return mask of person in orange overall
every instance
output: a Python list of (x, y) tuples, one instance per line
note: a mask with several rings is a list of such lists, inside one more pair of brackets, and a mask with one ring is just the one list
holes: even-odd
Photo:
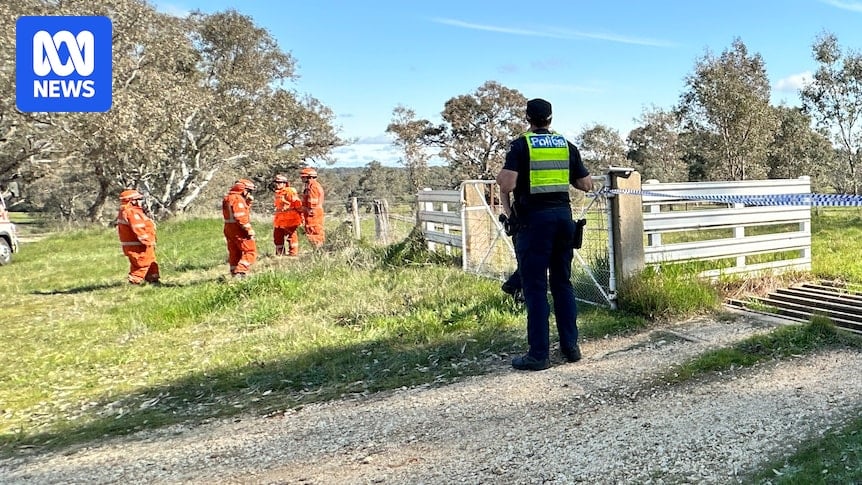
[[(287, 255), (294, 256), (298, 254), (299, 246), (299, 239), (297, 231), (302, 222), (302, 201), (296, 190), (290, 186), (287, 177), (283, 175), (276, 175), (274, 179), (275, 189), (275, 195), (274, 199), (275, 209), (273, 224), (273, 237), (276, 255)], [(285, 240), (288, 247), (285, 252)]]
[(136, 190), (131, 189), (122, 191), (119, 198), (121, 203), (116, 222), (123, 254), (128, 258), (130, 265), (128, 276), (128, 282), (137, 285), (148, 283), (156, 284), (160, 283), (159, 267), (155, 256), (156, 234), (155, 223), (145, 212), (141, 204), (144, 196)]
[(251, 204), (254, 199), (251, 193), (255, 188), (254, 183), (247, 179), (240, 179), (232, 186), (222, 202), (222, 210), (224, 222), (224, 228), (223, 232), (227, 243), (229, 267), (231, 276), (238, 279), (246, 277), (252, 264), (256, 262), (257, 254), (255, 232), (250, 222)]
[(317, 180), (317, 171), (313, 168), (308, 167), (301, 169), (300, 174), (301, 179), (305, 185), (302, 196), (303, 222), (306, 236), (311, 244), (316, 248), (320, 248), (325, 242), (324, 220), (325, 216), (323, 208), (324, 200), (324, 191), (321, 185)]

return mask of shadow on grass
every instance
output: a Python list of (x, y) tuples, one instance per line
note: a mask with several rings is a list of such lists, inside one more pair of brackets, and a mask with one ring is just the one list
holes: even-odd
[[(95, 404), (89, 413), (78, 418), (82, 425), (70, 420), (53, 424), (51, 431), (30, 435), (7, 433), (0, 435), (0, 456), (12, 456), (22, 449), (28, 454), (55, 450), (108, 437), (128, 435), (139, 431), (177, 424), (195, 425), (208, 420), (246, 413), (266, 415), (312, 403), (424, 384), (439, 385), (466, 377), (491, 372), (503, 354), (524, 343), (523, 330), (490, 325), (468, 331), (462, 328), (440, 336), (434, 341), (417, 344), (415, 336), (400, 334), (385, 339), (348, 346), (314, 349), (292, 358), (267, 362), (251, 362), (239, 368), (214, 369), (191, 375), (167, 385), (150, 387), (138, 392), (103, 399)], [(479, 303), (474, 311), (479, 312), (487, 303)], [(465, 343), (473, 348), (465, 354), (463, 350)]]
[(116, 282), (106, 283), (88, 284), (80, 286), (62, 289), (50, 290), (40, 290), (34, 291), (30, 294), (39, 295), (50, 295), (73, 294), (92, 292), (125, 286), (130, 284), (122, 280)]
[[(37, 290), (30, 293), (34, 295), (57, 295), (86, 293), (123, 287), (133, 287), (127, 281), (122, 280), (108, 283), (97, 283), (68, 288), (51, 290)], [(193, 286), (210, 282), (225, 282), (229, 280), (223, 275), (206, 278), (201, 278), (191, 281), (183, 283), (163, 280), (157, 284), (149, 284), (139, 285), (139, 288), (172, 288)]]

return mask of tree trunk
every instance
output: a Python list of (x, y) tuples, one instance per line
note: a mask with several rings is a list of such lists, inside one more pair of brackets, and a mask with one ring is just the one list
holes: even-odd
[(109, 185), (106, 180), (100, 178), (99, 183), (98, 191), (93, 202), (88, 210), (87, 217), (91, 222), (103, 222), (103, 213), (109, 193)]

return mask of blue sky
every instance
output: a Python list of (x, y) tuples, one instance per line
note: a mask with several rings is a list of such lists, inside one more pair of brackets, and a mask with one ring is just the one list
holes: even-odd
[(363, 166), (374, 159), (392, 166), (399, 158), (384, 132), (397, 104), (412, 108), (419, 117), (439, 122), (444, 103), (454, 96), (472, 93), (489, 79), (518, 90), (528, 98), (542, 97), (554, 104), (554, 128), (570, 137), (596, 122), (615, 128), (625, 138), (647, 106), (669, 109), (677, 103), (696, 62), (708, 51), (719, 56), (738, 36), (752, 52), (762, 55), (773, 90), (774, 104), (800, 105), (798, 91), (803, 80), (817, 69), (810, 48), (818, 35), (826, 31), (835, 34), (844, 50), (862, 51), (862, 0), (622, 0), (519, 2), (507, 0), (487, 1), (265, 0), (160, 0), (152, 2), (160, 11), (182, 15), (194, 9), (210, 12), (232, 9), (249, 16), (274, 36), (281, 48), (296, 58), (299, 78), (291, 88), (317, 98), (333, 110), (343, 137), (356, 139), (356, 144), (337, 150), (338, 166)]

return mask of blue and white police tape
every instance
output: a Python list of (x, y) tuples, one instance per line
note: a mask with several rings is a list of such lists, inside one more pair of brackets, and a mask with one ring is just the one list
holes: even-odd
[(684, 200), (703, 201), (756, 206), (862, 206), (862, 195), (838, 194), (781, 194), (759, 195), (703, 195), (671, 193), (665, 193), (646, 190), (620, 189), (604, 188), (602, 192), (614, 194), (621, 194), (636, 195)]

